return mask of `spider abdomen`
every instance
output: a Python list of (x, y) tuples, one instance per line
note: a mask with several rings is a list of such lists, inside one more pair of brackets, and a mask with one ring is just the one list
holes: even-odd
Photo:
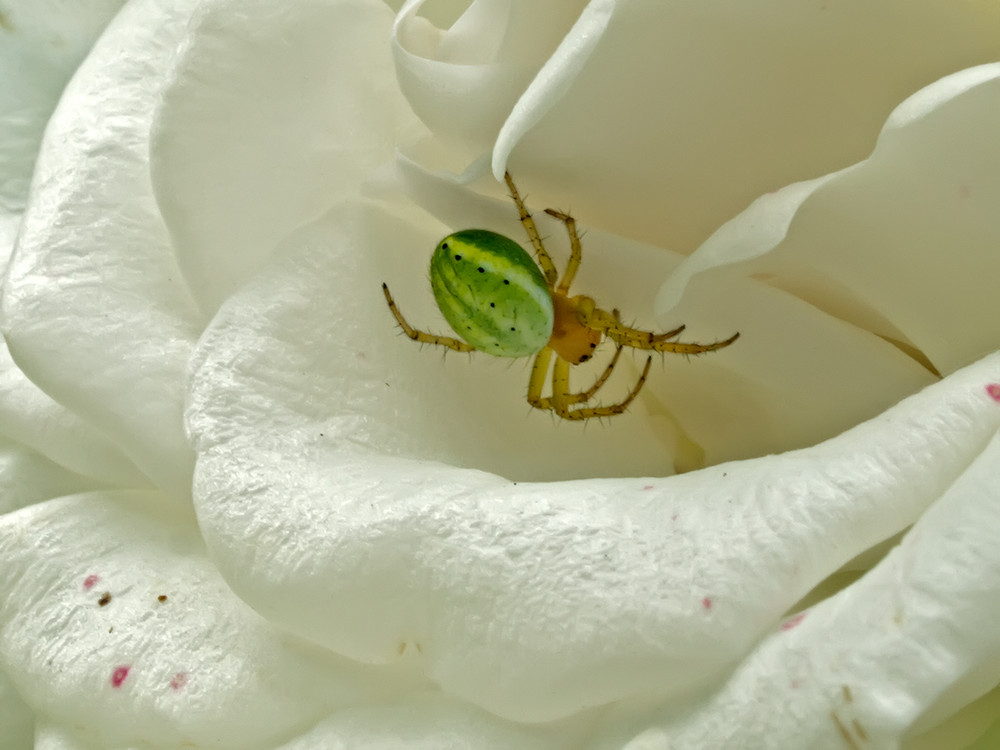
[(544, 277), (535, 262), (521, 246), (504, 236), (485, 230), (469, 229), (450, 235), (439, 242), (431, 259), (430, 272), (432, 290), (438, 306), (455, 333), (478, 350), (497, 356), (522, 357), (532, 355), (545, 347), (552, 333), (554, 316), (552, 298)]

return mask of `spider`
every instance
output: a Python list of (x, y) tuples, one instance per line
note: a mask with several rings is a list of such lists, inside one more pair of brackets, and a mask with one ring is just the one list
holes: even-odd
[[(610, 313), (598, 307), (592, 297), (568, 294), (581, 261), (582, 251), (574, 217), (550, 208), (544, 211), (563, 223), (570, 239), (571, 255), (561, 278), (541, 239), (536, 226), (509, 173), (504, 176), (522, 223), (537, 256), (537, 264), (521, 246), (505, 236), (485, 230), (469, 229), (450, 234), (439, 242), (429, 263), (432, 292), (444, 317), (461, 339), (424, 332), (409, 325), (384, 282), (382, 286), (388, 306), (403, 332), (412, 340), (463, 352), (481, 351), (499, 357), (519, 358), (534, 355), (527, 391), (527, 401), (534, 408), (551, 411), (567, 421), (621, 415), (635, 399), (647, 378), (652, 359), (648, 357), (642, 373), (626, 397), (616, 404), (591, 406), (587, 405), (612, 374), (624, 347), (660, 352), (699, 354), (728, 347), (740, 334), (709, 344), (672, 342), (684, 329), (684, 325), (660, 334), (623, 325), (617, 309)], [(605, 336), (617, 345), (612, 359), (588, 389), (574, 393), (569, 384), (570, 367), (588, 361)], [(551, 396), (541, 395), (553, 357)]]

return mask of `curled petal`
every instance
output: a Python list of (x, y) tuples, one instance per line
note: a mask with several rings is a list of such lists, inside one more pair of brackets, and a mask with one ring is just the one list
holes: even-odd
[(835, 317), (896, 343), (936, 371), (949, 372), (995, 349), (1000, 338), (1000, 320), (995, 314), (995, 280), (1000, 277), (1000, 229), (994, 209), (1000, 200), (1000, 151), (995, 134), (1000, 124), (1000, 66), (993, 64), (965, 70), (938, 81), (902, 103), (887, 121), (872, 156), (849, 169), (763, 197), (723, 227), (682, 264), (660, 292), (656, 308), (662, 315), (678, 300), (686, 283), (700, 272), (708, 286), (727, 275), (751, 276), (795, 295)]
[(1000, 615), (1000, 560), (994, 532), (1000, 522), (1000, 436), (998, 432), (889, 555), (857, 583), (787, 622), (751, 653), (721, 690), (686, 719), (648, 730), (627, 747), (677, 750), (724, 746), (736, 725), (740, 727), (740, 748), (804, 747), (833, 750), (845, 747), (889, 747), (923, 716), (933, 724), (1000, 683), (1000, 638), (994, 624)]
[(916, 89), (954, 71), (996, 59), (997, 7), (987, 4), (923, 3), (803, 4), (797, 0), (770, 0), (737, 6), (725, 0), (702, 2), (599, 1), (587, 5), (594, 22), (566, 26), (567, 36), (512, 110), (494, 154), (496, 173), (508, 169), (531, 180), (535, 191), (552, 204), (573, 185), (573, 210), (606, 230), (688, 254), (757, 195), (843, 168), (869, 154), (882, 123), (896, 104)]
[(475, 0), (444, 32), (417, 14), (425, 0), (409, 0), (398, 14), (393, 30), (394, 50), (399, 85), (415, 112), (445, 146), (455, 160), (474, 158), (488, 152), (505, 120), (526, 87), (579, 14), (584, 3), (579, 1), (541, 4), (525, 0)]
[(152, 0), (139, 0), (117, 16), (68, 87), (49, 125), (35, 174), (32, 193), (5, 279), (3, 299), (5, 334), (17, 364), (44, 391), (106, 435), (151, 480), (183, 501), (188, 495), (192, 456), (181, 426), (184, 366), (203, 321), (182, 280), (167, 233), (153, 200), (148, 164), (148, 133), (158, 87), (149, 84), (164, 74), (194, 0), (166, 6)]
[(176, 245), (179, 263), (201, 307), (211, 311), (251, 276), (289, 231), (323, 213), (333, 202), (358, 193), (363, 178), (391, 157), (396, 144), (418, 126), (394, 82), (391, 56), (386, 44), (393, 16), (385, 3), (375, 0), (304, 1), (277, 5), (267, 0), (219, 0), (201, 4), (185, 37), (185, 46), (171, 67), (157, 114), (151, 152), (151, 166), (157, 200)]

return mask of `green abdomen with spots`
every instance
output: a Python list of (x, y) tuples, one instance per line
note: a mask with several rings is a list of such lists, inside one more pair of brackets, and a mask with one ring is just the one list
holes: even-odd
[(431, 259), (430, 272), (433, 294), (442, 313), (456, 334), (480, 351), (502, 357), (524, 357), (536, 353), (547, 344), (553, 328), (553, 302), (543, 275), (534, 260), (518, 244), (503, 236), (486, 230), (464, 230), (448, 236), (439, 243)]

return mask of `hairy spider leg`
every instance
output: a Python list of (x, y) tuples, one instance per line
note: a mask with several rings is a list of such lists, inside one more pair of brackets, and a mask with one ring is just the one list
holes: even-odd
[(615, 416), (624, 413), (628, 407), (638, 394), (646, 380), (651, 366), (652, 357), (648, 357), (642, 372), (634, 386), (625, 399), (618, 403), (604, 406), (570, 409), (574, 394), (570, 393), (569, 376), (571, 364), (558, 356), (553, 366), (553, 394), (551, 398), (552, 409), (561, 417), (568, 420), (581, 420), (599, 417)]
[(602, 331), (611, 339), (621, 345), (644, 350), (692, 355), (713, 351), (727, 347), (740, 337), (738, 332), (727, 339), (707, 344), (676, 342), (664, 340), (678, 335), (683, 328), (661, 334), (634, 328), (624, 325), (617, 316), (599, 308), (589, 299), (587, 304), (582, 304), (578, 310), (582, 324)]
[(520, 220), (536, 253), (537, 259), (550, 290), (554, 289), (558, 276), (558, 272), (551, 258), (545, 249), (538, 231), (531, 214), (527, 209), (520, 196), (509, 172), (505, 172), (505, 180), (518, 211)]
[(550, 409), (549, 399), (541, 397), (546, 380), (552, 356), (554, 352), (551, 348), (546, 346), (537, 353), (534, 357), (529, 378), (527, 394), (527, 401), (532, 407), (540, 409)]
[(564, 225), (570, 240), (571, 254), (565, 270), (556, 290), (560, 293), (567, 295), (582, 260), (582, 245), (576, 227), (575, 219), (568, 214), (548, 207), (544, 212), (560, 220)]
[[(604, 311), (594, 307), (587, 320), (580, 320), (586, 325), (597, 324), (592, 326), (601, 330), (620, 346), (628, 346), (632, 348), (688, 354), (696, 354), (726, 347), (738, 338), (739, 333), (725, 341), (709, 344), (663, 343), (678, 336), (685, 329), (684, 325), (663, 333), (658, 333), (636, 329), (622, 324), (617, 308), (609, 315)], [(576, 227), (575, 219), (569, 214), (550, 208), (544, 212), (563, 222), (570, 240), (571, 256), (561, 280), (556, 288), (557, 292), (567, 295), (582, 260), (582, 245)]]
[(387, 284), (383, 283), (383, 291), (390, 310), (406, 336), (415, 341), (446, 347), (456, 351), (465, 352), (475, 351), (474, 347), (456, 338), (428, 333), (414, 328), (407, 322), (399, 310), (388, 288)]
[[(544, 387), (552, 355), (555, 351), (547, 347), (537, 354), (533, 362), (529, 382), (527, 401), (531, 406), (545, 410), (553, 410), (552, 397), (542, 397), (541, 393)], [(617, 345), (615, 353), (602, 373), (586, 391), (564, 394), (569, 404), (584, 403), (590, 400), (604, 384), (610, 376), (619, 359), (623, 347)], [(560, 359), (557, 354), (557, 361), (565, 361)]]
[[(594, 305), (585, 305), (582, 309), (581, 323), (602, 331), (620, 346), (627, 346), (638, 349), (686, 354), (699, 354), (723, 348), (730, 345), (740, 336), (738, 332), (726, 340), (705, 344), (674, 342), (669, 342), (685, 329), (684, 325), (663, 333), (656, 333), (633, 328), (622, 323), (617, 309), (610, 314)], [(575, 219), (568, 214), (554, 209), (545, 209), (546, 213), (563, 222), (570, 240), (571, 248), (571, 256), (564, 273), (555, 291), (567, 295), (582, 259), (582, 245), (576, 227)]]

